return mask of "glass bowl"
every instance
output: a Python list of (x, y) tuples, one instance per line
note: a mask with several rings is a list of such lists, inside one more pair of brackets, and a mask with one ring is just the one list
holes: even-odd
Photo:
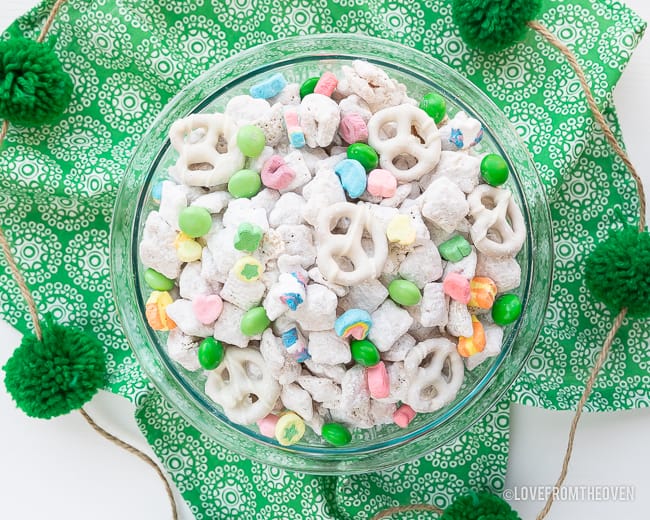
[[(243, 52), (215, 66), (181, 91), (166, 107), (142, 139), (129, 164), (116, 201), (111, 237), (111, 274), (117, 308), (127, 337), (144, 370), (161, 393), (189, 423), (224, 446), (243, 456), (283, 468), (317, 474), (348, 474), (382, 469), (412, 460), (459, 436), (484, 415), (502, 397), (523, 366), (534, 344), (543, 320), (550, 290), (552, 258), (552, 235), (548, 206), (534, 166), (525, 146), (503, 113), (476, 87), (453, 70), (433, 58), (401, 45), (369, 37), (325, 34), (275, 41)], [(404, 430), (393, 424), (366, 430), (354, 429), (352, 442), (344, 447), (330, 447), (310, 430), (298, 444), (286, 447), (260, 434), (255, 425), (248, 427), (231, 422), (204, 393), (205, 373), (186, 371), (167, 356), (165, 345), (166, 333), (155, 332), (147, 325), (144, 312), (148, 291), (143, 279), (143, 266), (139, 260), (138, 247), (146, 215), (156, 207), (151, 196), (152, 186), (165, 177), (167, 168), (175, 162), (177, 154), (170, 146), (168, 131), (174, 121), (193, 113), (221, 111), (232, 96), (247, 93), (250, 86), (276, 72), (282, 72), (289, 82), (299, 82), (328, 70), (336, 70), (355, 59), (364, 59), (381, 67), (393, 78), (405, 84), (410, 97), (418, 99), (428, 91), (438, 92), (447, 100), (450, 116), (460, 110), (482, 121), (485, 135), (476, 152), (496, 152), (506, 159), (512, 173), (507, 184), (523, 213), (528, 231), (526, 241), (518, 257), (522, 270), (522, 283), (516, 291), (523, 303), (523, 312), (517, 321), (505, 329), (502, 352), (466, 374), (464, 382), (454, 401), (434, 413), (420, 414)]]

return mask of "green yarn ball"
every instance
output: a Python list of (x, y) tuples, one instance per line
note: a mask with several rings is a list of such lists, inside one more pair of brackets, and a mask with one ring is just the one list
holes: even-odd
[(444, 512), (440, 520), (522, 520), (517, 512), (513, 510), (506, 501), (497, 496), (487, 492), (480, 492), (458, 497)]
[(513, 43), (522, 39), (528, 29), (526, 23), (536, 18), (541, 8), (542, 0), (452, 0), (452, 12), (454, 23), (458, 26), (461, 36), (468, 46), (488, 52), (494, 52), (504, 49)]
[(106, 369), (105, 356), (101, 343), (83, 332), (48, 321), (42, 329), (42, 340), (38, 340), (34, 335), (26, 335), (4, 367), (6, 389), (21, 410), (31, 417), (46, 419), (65, 414), (73, 410), (80, 408), (94, 396), (98, 389), (104, 385), (106, 378)]
[(628, 227), (620, 231), (612, 232), (606, 240), (598, 245), (587, 259), (585, 265), (585, 282), (592, 295), (613, 311), (618, 312), (627, 306), (629, 315), (633, 317), (645, 317), (650, 316), (650, 234), (646, 232), (640, 233), (636, 228)]
[(14, 38), (0, 42), (0, 119), (24, 126), (35, 126), (52, 121), (62, 114), (70, 102), (73, 87), (71, 79), (64, 71), (56, 55), (51, 48), (44, 44), (26, 38)]

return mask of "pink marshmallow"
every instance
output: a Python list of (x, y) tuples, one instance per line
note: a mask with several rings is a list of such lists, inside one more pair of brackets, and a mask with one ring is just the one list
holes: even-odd
[(406, 428), (410, 423), (416, 415), (416, 413), (410, 406), (406, 404), (402, 404), (393, 414), (393, 419), (395, 423), (402, 428)]
[(374, 169), (369, 174), (367, 182), (367, 190), (371, 195), (379, 197), (389, 198), (395, 195), (397, 184), (397, 180), (393, 174), (389, 171), (384, 169)]
[(262, 183), (266, 186), (273, 189), (280, 190), (285, 189), (292, 182), (295, 177), (295, 172), (287, 165), (282, 157), (278, 155), (273, 155), (265, 162), (262, 168), (261, 175)]
[(466, 304), (469, 302), (471, 294), (470, 283), (467, 279), (458, 273), (452, 272), (445, 277), (443, 284), (444, 293), (448, 295), (453, 299), (462, 303)]
[(320, 78), (316, 85), (314, 89), (314, 93), (324, 95), (330, 97), (338, 85), (338, 81), (335, 75), (331, 72), (325, 72)]
[(258, 426), (261, 434), (267, 437), (271, 438), (275, 438), (275, 430), (279, 417), (273, 414), (269, 414), (256, 422)]
[(383, 362), (379, 362), (377, 365), (367, 368), (367, 382), (371, 397), (378, 399), (388, 397), (390, 392), (390, 386), (389, 377), (385, 366)]
[(287, 107), (284, 111), (284, 118), (287, 129), (291, 128), (300, 127), (299, 119), (297, 110), (291, 107)]
[(195, 317), (203, 324), (208, 325), (214, 323), (221, 313), (223, 309), (223, 302), (219, 295), (199, 295), (194, 298), (192, 302), (192, 307)]
[(362, 117), (357, 112), (351, 112), (341, 119), (339, 126), (339, 133), (346, 142), (350, 144), (361, 141), (366, 141), (368, 138), (368, 129), (366, 123)]

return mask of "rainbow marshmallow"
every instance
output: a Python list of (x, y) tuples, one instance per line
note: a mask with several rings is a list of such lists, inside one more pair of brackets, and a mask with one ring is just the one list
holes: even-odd
[(366, 311), (359, 309), (350, 309), (337, 318), (334, 325), (334, 328), (337, 335), (344, 338), (350, 336), (358, 340), (365, 339), (372, 325), (372, 320), (370, 314)]

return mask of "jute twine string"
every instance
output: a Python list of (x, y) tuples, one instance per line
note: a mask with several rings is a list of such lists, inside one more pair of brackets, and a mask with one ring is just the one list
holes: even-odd
[[(106, 439), (130, 453), (136, 456), (153, 468), (163, 483), (171, 507), (173, 520), (178, 520), (177, 505), (170, 484), (161, 469), (151, 457), (142, 451), (112, 434), (97, 424), (89, 415), (84, 408), (80, 408), (81, 415), (94, 430)], [(35, 301), (21, 273), (1, 225), (0, 226), (0, 245), (21, 294), (27, 303), (35, 335), (38, 339), (42, 340), (42, 331)], [(48, 32), (60, 7), (64, 4), (66, 0), (57, 0), (53, 6), (45, 22), (37, 41), (42, 44)], [(6, 137), (10, 122), (4, 121), (0, 130), (0, 150)]]
[[(595, 120), (603, 132), (606, 139), (616, 154), (626, 166), (635, 182), (639, 198), (639, 217), (638, 226), (639, 232), (644, 232), (645, 228), (646, 199), (642, 181), (626, 152), (622, 148), (613, 133), (595, 100), (585, 74), (572, 51), (547, 28), (537, 21), (529, 21), (528, 26), (539, 33), (545, 40), (563, 54), (578, 78), (590, 109)], [(573, 451), (577, 427), (598, 375), (607, 358), (616, 335), (622, 325), (628, 310), (624, 307), (616, 317), (604, 341), (597, 359), (590, 373), (570, 426), (567, 445), (560, 473), (553, 489), (559, 489), (564, 483)], [(424, 509), (423, 506), (436, 507), (426, 504), (413, 504), (389, 508), (380, 512), (371, 519), (376, 520), (385, 518), (393, 514), (416, 510), (423, 510), (432, 511), (440, 515), (444, 512), (439, 509)], [(542, 520), (546, 518), (552, 507), (555, 494), (551, 493), (542, 509), (537, 516), (535, 520)]]

